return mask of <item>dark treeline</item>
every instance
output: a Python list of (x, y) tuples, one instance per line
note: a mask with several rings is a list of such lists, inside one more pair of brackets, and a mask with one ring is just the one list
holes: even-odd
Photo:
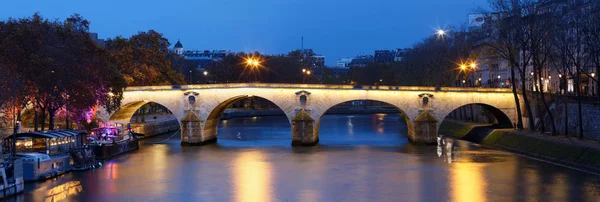
[(156, 31), (141, 32), (129, 38), (118, 37), (114, 39), (109, 39), (106, 47), (99, 46), (91, 39), (89, 31), (89, 22), (79, 15), (75, 14), (63, 21), (46, 19), (36, 13), (33, 17), (0, 21), (0, 105), (4, 114), (4, 125), (10, 125), (22, 120), (21, 116), (24, 110), (34, 110), (33, 121), (36, 129), (53, 129), (55, 125), (55, 115), (62, 114), (67, 126), (74, 121), (85, 124), (90, 118), (85, 115), (99, 106), (104, 107), (110, 112), (120, 106), (124, 88), (129, 85), (144, 85), (173, 84), (183, 82), (183, 77), (171, 69), (168, 51), (169, 42)]

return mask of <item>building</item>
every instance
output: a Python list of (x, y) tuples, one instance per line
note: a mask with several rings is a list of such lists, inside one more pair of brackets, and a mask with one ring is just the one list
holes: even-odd
[(396, 56), (396, 52), (392, 50), (375, 50), (375, 53), (373, 59), (375, 63), (389, 63), (394, 62)]
[(398, 48), (395, 55), (394, 60), (395, 62), (399, 62), (403, 60), (406, 55), (411, 49), (409, 48), (402, 48), (404, 49)]
[(90, 37), (96, 44), (97, 45), (103, 47), (107, 46), (106, 45), (106, 43), (104, 39), (99, 39), (98, 37), (98, 33), (90, 33)]
[(334, 68), (344, 69), (348, 69), (349, 68), (349, 64), (352, 62), (352, 58), (341, 58), (336, 61), (336, 66), (335, 64)]
[(370, 64), (373, 64), (374, 62), (374, 57), (369, 55), (365, 55), (367, 56), (358, 56), (352, 59), (348, 66), (351, 68), (358, 67), (365, 67)]
[(224, 58), (226, 55), (231, 53), (230, 51), (222, 50), (215, 50), (211, 51), (207, 50), (202, 51), (198, 50), (184, 50), (182, 43), (178, 40), (171, 51), (171, 52), (182, 56), (185, 60), (192, 61), (195, 63), (197, 69), (201, 70), (205, 68), (209, 65)]
[(183, 46), (179, 40), (178, 40), (176, 44), (175, 43), (173, 51), (177, 54), (182, 55), (183, 53)]
[(314, 55), (312, 56), (311, 56), (313, 64), (312, 65), (313, 69), (315, 67), (325, 67), (325, 56), (318, 55)]

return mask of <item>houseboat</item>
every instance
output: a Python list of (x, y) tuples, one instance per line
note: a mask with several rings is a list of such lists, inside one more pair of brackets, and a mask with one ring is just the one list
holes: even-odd
[[(73, 162), (71, 156), (72, 149), (81, 147), (84, 143), (84, 139), (87, 134), (85, 131), (61, 130), (49, 131), (41, 132), (41, 131), (21, 133), (16, 134), (16, 137), (8, 136), (5, 140), (4, 153), (15, 153), (15, 158), (23, 160), (23, 179), (26, 181), (33, 181), (53, 177), (73, 170)], [(17, 141), (13, 144), (13, 140)]]
[[(139, 149), (138, 136), (134, 133), (132, 133), (130, 128), (128, 124), (124, 123), (109, 123), (102, 127), (93, 129), (88, 137), (88, 145), (92, 148), (97, 159), (104, 160), (121, 154)], [(125, 130), (122, 128), (127, 125), (127, 129)]]

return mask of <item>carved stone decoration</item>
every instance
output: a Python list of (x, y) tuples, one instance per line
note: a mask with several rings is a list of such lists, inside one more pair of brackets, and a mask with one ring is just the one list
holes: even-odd
[(189, 110), (195, 110), (196, 96), (197, 96), (200, 94), (196, 92), (186, 92), (185, 91), (184, 96), (187, 96), (187, 101), (189, 105)]
[(310, 106), (310, 98), (309, 98), (311, 93), (307, 91), (303, 90), (302, 90), (295, 93), (297, 97), (297, 103), (299, 107), (299, 109), (310, 110), (306, 108), (308, 107), (306, 106)]
[(433, 98), (433, 94), (425, 93), (423, 93), (418, 95), (421, 100), (421, 107), (423, 110), (427, 110), (431, 108), (431, 98)]

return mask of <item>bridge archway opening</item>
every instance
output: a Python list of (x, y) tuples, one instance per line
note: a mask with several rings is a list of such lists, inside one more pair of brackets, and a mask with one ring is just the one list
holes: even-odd
[(159, 103), (145, 100), (141, 101), (137, 101), (128, 103), (121, 107), (112, 114), (107, 122), (121, 122), (130, 123), (133, 132), (140, 134), (146, 137), (177, 132), (180, 128), (179, 121), (169, 108)]
[(329, 108), (321, 115), (317, 121), (316, 132), (319, 137), (319, 144), (344, 145), (396, 145), (408, 142), (408, 135), (413, 129), (411, 120), (404, 111), (389, 103), (375, 100), (352, 100), (337, 104)]
[(255, 144), (259, 141), (268, 141), (268, 144), (276, 144), (287, 145), (291, 140), (290, 132), (291, 128), (290, 121), (281, 107), (268, 99), (259, 96), (251, 95), (240, 95), (228, 99), (217, 105), (209, 114), (205, 122), (203, 133), (209, 137), (216, 137), (219, 143), (226, 142), (235, 141), (237, 145), (244, 142)]
[(513, 124), (509, 116), (499, 109), (491, 105), (480, 103), (474, 103), (470, 104), (467, 104), (457, 108), (450, 112), (441, 122), (439, 132), (454, 135), (463, 139), (471, 140), (475, 142), (481, 141), (487, 133), (493, 129), (508, 128), (513, 128)]

